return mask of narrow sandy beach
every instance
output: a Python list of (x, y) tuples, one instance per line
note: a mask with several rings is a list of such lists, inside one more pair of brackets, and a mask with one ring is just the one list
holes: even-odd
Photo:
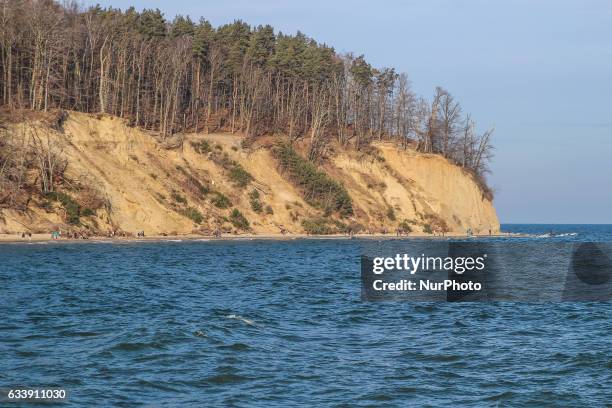
[[(428, 234), (411, 234), (398, 236), (394, 234), (358, 234), (351, 236), (342, 234), (320, 235), (294, 234), (224, 234), (220, 237), (215, 237), (208, 235), (202, 235), (194, 234), (165, 236), (159, 235), (154, 235), (143, 237), (117, 237), (111, 238), (103, 236), (92, 236), (87, 239), (76, 239), (68, 238), (52, 239), (50, 234), (32, 234), (31, 238), (29, 237), (22, 238), (20, 234), (0, 234), (0, 244), (5, 243), (52, 242), (57, 243), (117, 242), (166, 242), (189, 241), (216, 241), (231, 240), (235, 241), (246, 240), (285, 240), (308, 239), (402, 239), (419, 238), (436, 239), (459, 238), (466, 238), (465, 234), (450, 233), (443, 236), (436, 236)], [(527, 236), (523, 234), (501, 233), (490, 235), (474, 235), (470, 238), (501, 237), (518, 237)]]

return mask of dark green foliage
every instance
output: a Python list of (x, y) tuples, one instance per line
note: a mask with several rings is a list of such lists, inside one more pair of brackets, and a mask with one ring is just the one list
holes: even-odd
[(211, 201), (216, 207), (221, 208), (227, 208), (231, 206), (231, 202), (229, 198), (222, 193), (217, 191), (212, 192), (213, 196), (211, 199)]
[(209, 142), (205, 140), (202, 140), (198, 142), (193, 141), (189, 144), (193, 147), (195, 151), (201, 154), (209, 153), (212, 150)]
[(337, 229), (333, 222), (327, 218), (321, 217), (317, 218), (313, 218), (305, 219), (302, 222), (302, 226), (307, 234), (312, 235), (329, 235), (337, 232)]
[(81, 215), (85, 217), (91, 216), (95, 215), (95, 211), (93, 209), (89, 208), (85, 208), (81, 211)]
[(162, 13), (161, 13), (159, 9), (153, 10), (144, 9), (140, 14), (138, 21), (138, 29), (140, 33), (149, 38), (162, 37), (166, 36), (166, 23)]
[(318, 170), (315, 165), (301, 156), (288, 144), (283, 143), (276, 146), (274, 150), (274, 155), (278, 161), (281, 171), (286, 172), (290, 180), (298, 186), (302, 191), (307, 202), (315, 206), (321, 207), (328, 213), (333, 212), (337, 212), (342, 216), (350, 216), (353, 212), (352, 201), (347, 191), (343, 185), (329, 177), (325, 172)]
[(272, 215), (274, 212), (271, 206), (270, 205), (266, 205), (265, 209), (265, 213), (268, 215)]
[(248, 221), (245, 217), (237, 208), (233, 209), (230, 215), (229, 219), (233, 226), (239, 229), (243, 230), (247, 230), (251, 227)]
[(192, 207), (188, 207), (188, 208), (181, 210), (180, 213), (186, 217), (190, 219), (197, 224), (201, 224), (203, 220), (203, 216), (202, 215), (197, 209)]
[(239, 163), (231, 159), (227, 153), (214, 152), (211, 157), (213, 161), (227, 171), (227, 175), (230, 180), (238, 187), (242, 188), (247, 186), (253, 179), (252, 175), (245, 170)]
[(66, 213), (66, 219), (69, 224), (76, 225), (80, 224), (81, 209), (79, 205), (72, 197), (65, 193), (61, 192), (52, 192), (48, 193), (45, 196), (48, 200), (60, 202)]
[(257, 190), (253, 190), (249, 195), (249, 200), (251, 207), (255, 212), (260, 213), (263, 211), (263, 205), (261, 201), (260, 200), (260, 195), (258, 191)]
[(424, 224), (423, 227), (422, 231), (425, 233), (430, 234), (434, 233), (433, 232), (432, 228), (430, 224)]
[(248, 185), (253, 179), (250, 173), (248, 173), (239, 163), (234, 163), (229, 170), (229, 174), (228, 175), (230, 179), (236, 186), (240, 187), (244, 187)]
[(354, 60), (350, 69), (351, 73), (355, 79), (362, 87), (367, 88), (372, 82), (373, 70), (370, 64), (366, 62), (364, 57), (365, 56), (361, 55)]
[(393, 207), (389, 206), (387, 210), (387, 218), (392, 221), (395, 221), (396, 219), (395, 213)]
[(204, 196), (209, 194), (212, 191), (209, 185), (200, 185), (199, 190), (200, 194), (204, 195)]
[(218, 28), (217, 33), (218, 38), (223, 46), (226, 61), (225, 62), (231, 76), (238, 75), (243, 65), (244, 58), (249, 44), (250, 30), (250, 26), (246, 23), (240, 20), (235, 20), (233, 23), (224, 25)]
[(250, 40), (246, 55), (250, 62), (260, 67), (265, 67), (269, 59), (274, 52), (275, 46), (275, 36), (273, 28), (269, 25), (263, 26), (259, 25), (252, 34)]
[(195, 26), (189, 17), (184, 17), (178, 14), (175, 18), (171, 26), (170, 36), (174, 38), (184, 36), (191, 36), (194, 34)]
[(263, 205), (260, 200), (255, 200), (251, 199), (250, 202), (251, 208), (254, 212), (261, 213), (263, 210)]
[(403, 233), (408, 233), (412, 232), (412, 228), (408, 220), (404, 219), (398, 226), (399, 231)]
[(181, 204), (187, 204), (187, 199), (179, 193), (175, 191), (173, 191), (171, 196), (174, 201)]
[(201, 19), (198, 25), (194, 29), (194, 34), (192, 46), (193, 55), (198, 58), (199, 61), (206, 60), (209, 56), (210, 44), (213, 43), (214, 37), (214, 30), (209, 22), (203, 19)]

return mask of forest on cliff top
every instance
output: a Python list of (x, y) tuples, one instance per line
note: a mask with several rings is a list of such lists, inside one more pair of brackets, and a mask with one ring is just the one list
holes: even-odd
[[(491, 194), (484, 180), (492, 154), (491, 131), (477, 132), (475, 122), (447, 90), (437, 87), (429, 100), (412, 91), (407, 75), (388, 67), (374, 68), (363, 55), (341, 54), (299, 32), (294, 35), (278, 33), (269, 25), (253, 27), (239, 20), (215, 28), (204, 18), (196, 22), (181, 15), (168, 22), (159, 10), (144, 10), (91, 7), (85, 9), (74, 3), (60, 3), (49, 0), (1, 0), (0, 5), (0, 107), (7, 113), (17, 110), (56, 111), (69, 110), (113, 115), (126, 119), (130, 124), (155, 133), (163, 139), (180, 132), (240, 132), (245, 135), (246, 144), (264, 135), (279, 134), (306, 145), (305, 154), (314, 164), (325, 157), (333, 143), (361, 150), (373, 141), (389, 140), (422, 152), (442, 155), (474, 175), (487, 195)], [(10, 136), (0, 140), (0, 159), (3, 169), (19, 169), (17, 151), (23, 147), (12, 145)], [(40, 138), (32, 137), (33, 155), (44, 156), (46, 151)], [(0, 182), (8, 182), (15, 176), (4, 170)]]

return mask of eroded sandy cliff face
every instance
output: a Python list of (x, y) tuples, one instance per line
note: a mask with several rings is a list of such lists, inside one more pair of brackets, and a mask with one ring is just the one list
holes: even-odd
[[(55, 132), (50, 136), (61, 145), (68, 162), (66, 179), (76, 186), (85, 186), (94, 191), (105, 202), (91, 215), (81, 217), (81, 224), (76, 226), (67, 224), (65, 211), (60, 204), (47, 202), (42, 198), (34, 198), (26, 211), (0, 210), (0, 233), (15, 233), (21, 231), (46, 232), (56, 228), (75, 229), (84, 228), (103, 233), (111, 229), (134, 233), (143, 229), (147, 234), (163, 234), (210, 233), (219, 227), (228, 232), (241, 230), (231, 223), (233, 209), (238, 209), (249, 222), (252, 233), (303, 233), (302, 220), (321, 216), (322, 210), (313, 207), (304, 200), (301, 192), (281, 173), (268, 146), (257, 145), (244, 149), (241, 136), (225, 134), (186, 134), (182, 144), (171, 145), (172, 141), (161, 142), (146, 132), (127, 126), (123, 120), (107, 116), (101, 117), (71, 112), (62, 133)], [(401, 221), (408, 221), (414, 234), (422, 234), (427, 225), (445, 225), (451, 232), (464, 233), (468, 227), (477, 233), (498, 232), (499, 224), (494, 207), (484, 196), (471, 176), (439, 156), (421, 154), (411, 150), (402, 150), (392, 145), (378, 144), (373, 155), (343, 150), (336, 152), (322, 168), (331, 176), (345, 185), (353, 201), (354, 215), (342, 222), (359, 224), (364, 232), (393, 232)], [(239, 163), (252, 177), (245, 186), (237, 185), (222, 162)], [(254, 189), (263, 209), (255, 211), (252, 204)], [(78, 201), (84, 190), (77, 188), (67, 192)], [(202, 140), (208, 141), (205, 151), (197, 147)]]

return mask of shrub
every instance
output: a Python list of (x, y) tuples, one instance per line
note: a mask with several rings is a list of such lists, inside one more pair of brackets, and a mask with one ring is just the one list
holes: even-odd
[(66, 220), (69, 224), (76, 225), (80, 224), (80, 215), (81, 209), (79, 205), (72, 197), (65, 193), (61, 192), (51, 192), (46, 194), (46, 197), (48, 200), (60, 202), (66, 212)]
[[(447, 223), (439, 215), (433, 214), (427, 214), (422, 218), (425, 220), (425, 224), (428, 225), (429, 230), (435, 232), (448, 232), (449, 230)], [(431, 231), (427, 233), (432, 233)]]
[(252, 210), (258, 213), (261, 213), (263, 210), (263, 205), (261, 202), (261, 201), (254, 199), (256, 200), (251, 199), (250, 202), (250, 203)]
[(348, 234), (356, 234), (360, 232), (364, 229), (363, 225), (360, 224), (356, 222), (350, 222), (349, 224), (344, 227), (344, 231)]
[(252, 199), (258, 199), (260, 198), (260, 194), (258, 190), (254, 189), (249, 193), (249, 198)]
[(214, 163), (220, 166), (227, 171), (227, 175), (234, 184), (239, 187), (244, 187), (250, 183), (253, 179), (252, 175), (245, 170), (239, 163), (231, 159), (227, 153), (214, 152), (211, 157)]
[(265, 213), (268, 215), (270, 215), (274, 214), (274, 212), (271, 206), (270, 205), (266, 205), (265, 209)]
[(432, 234), (433, 232), (430, 224), (424, 224), (423, 227), (423, 232), (427, 233), (428, 234)]
[(324, 172), (319, 170), (315, 165), (298, 154), (289, 144), (284, 143), (276, 146), (273, 152), (274, 156), (278, 160), (281, 171), (287, 172), (290, 179), (295, 184), (301, 189), (305, 199), (312, 205), (323, 208), (327, 213), (336, 211), (342, 216), (347, 216), (353, 214), (352, 201), (347, 191), (342, 184), (332, 179)]
[(308, 235), (328, 235), (334, 233), (334, 229), (329, 225), (329, 220), (320, 216), (319, 218), (315, 218), (305, 219), (302, 222), (302, 226)]
[(254, 189), (250, 194), (249, 192), (249, 199), (251, 207), (255, 212), (260, 213), (263, 211), (263, 205), (261, 201), (259, 200), (260, 196), (259, 192), (258, 191)]
[(186, 198), (175, 191), (173, 191), (172, 194), (172, 198), (175, 202), (183, 204), (187, 204), (187, 202)]
[(183, 186), (183, 191), (188, 191), (195, 195), (206, 196), (210, 192), (210, 188), (207, 184), (203, 184), (197, 179), (193, 176), (191, 174), (185, 173), (185, 180)]
[(230, 180), (240, 187), (244, 187), (250, 183), (253, 179), (250, 173), (247, 172), (239, 163), (233, 162), (231, 167), (229, 170), (229, 176)]
[(81, 215), (86, 217), (95, 215), (95, 211), (93, 209), (89, 208), (84, 208), (81, 213)]
[(209, 142), (205, 140), (202, 140), (198, 142), (194, 141), (191, 142), (191, 145), (197, 153), (204, 154), (208, 153), (211, 151), (211, 147)]
[(221, 208), (227, 208), (231, 206), (231, 202), (228, 197), (223, 194), (223, 193), (216, 191), (213, 194), (211, 201), (216, 207)]
[(406, 219), (404, 219), (398, 226), (399, 231), (403, 233), (408, 233), (412, 232), (412, 228), (410, 225), (408, 220)]
[(200, 185), (199, 190), (200, 193), (205, 196), (206, 195), (208, 195), (211, 191), (210, 187), (207, 185)]
[(195, 222), (197, 224), (201, 224), (203, 220), (203, 216), (202, 215), (197, 209), (192, 207), (189, 207), (180, 211), (181, 214)]
[(250, 224), (246, 218), (239, 210), (235, 208), (232, 211), (229, 218), (230, 221), (233, 226), (239, 229), (246, 230), (250, 228)]
[(396, 219), (395, 213), (393, 207), (389, 206), (387, 210), (387, 218), (392, 221), (395, 221)]

